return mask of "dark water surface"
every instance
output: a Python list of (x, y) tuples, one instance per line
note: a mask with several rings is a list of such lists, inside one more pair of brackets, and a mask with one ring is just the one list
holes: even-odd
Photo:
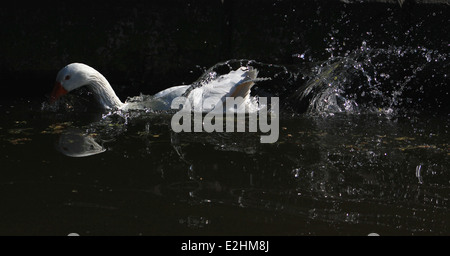
[[(84, 235), (302, 235), (364, 235), (374, 232), (384, 235), (449, 235), (449, 197), (450, 187), (448, 131), (448, 119), (442, 117), (416, 116), (389, 118), (383, 115), (369, 114), (338, 114), (324, 117), (303, 115), (282, 118), (280, 124), (280, 138), (276, 144), (260, 144), (257, 133), (172, 133), (170, 127), (170, 114), (142, 113), (126, 120), (117, 117), (107, 118), (92, 122), (96, 117), (89, 112), (64, 114), (42, 110), (42, 101), (19, 100), (0, 104), (2, 113), (6, 113), (0, 124), (1, 155), (0, 192), (1, 234), (27, 235), (63, 235), (74, 232)], [(81, 134), (89, 134), (105, 148), (105, 152), (87, 157), (68, 157), (59, 149), (60, 137), (71, 127), (78, 127)]]

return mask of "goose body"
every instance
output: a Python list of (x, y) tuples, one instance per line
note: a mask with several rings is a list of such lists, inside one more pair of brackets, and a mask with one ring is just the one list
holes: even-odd
[[(193, 104), (201, 103), (207, 99), (210, 105), (219, 104), (225, 101), (226, 97), (242, 97), (245, 102), (249, 102), (250, 90), (256, 80), (258, 71), (251, 67), (241, 67), (217, 78), (190, 91), (187, 96), (185, 94), (191, 85), (184, 85), (171, 87), (158, 93), (153, 96), (151, 101), (141, 101), (127, 102), (123, 103), (116, 94), (106, 78), (99, 72), (93, 68), (85, 64), (79, 63), (73, 63), (66, 66), (59, 71), (56, 78), (56, 82), (50, 98), (51, 102), (55, 101), (62, 96), (82, 86), (87, 86), (96, 97), (101, 106), (105, 109), (116, 109), (125, 110), (150, 108), (154, 110), (165, 110), (169, 109), (172, 102), (176, 97), (184, 96)], [(202, 112), (210, 111), (211, 107), (202, 108)]]

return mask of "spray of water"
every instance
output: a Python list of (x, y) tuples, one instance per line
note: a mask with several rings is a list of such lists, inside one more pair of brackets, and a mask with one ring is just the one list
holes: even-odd
[(306, 112), (310, 114), (323, 114), (328, 115), (340, 112), (351, 113), (376, 113), (388, 115), (425, 111), (429, 109), (440, 108), (444, 103), (444, 97), (434, 97), (430, 95), (439, 94), (439, 90), (444, 90), (449, 79), (443, 70), (448, 69), (449, 63), (447, 54), (421, 47), (416, 48), (391, 46), (385, 49), (372, 49), (364, 41), (360, 48), (343, 56), (332, 56), (327, 60), (314, 66), (309, 74), (310, 78), (305, 85), (299, 87), (295, 94), (295, 101), (291, 104), (298, 104), (306, 101), (308, 105)]

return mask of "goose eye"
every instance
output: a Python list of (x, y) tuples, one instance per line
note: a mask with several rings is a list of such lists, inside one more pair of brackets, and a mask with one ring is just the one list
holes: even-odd
[(69, 80), (70, 79), (70, 75), (66, 75), (65, 78), (65, 80)]

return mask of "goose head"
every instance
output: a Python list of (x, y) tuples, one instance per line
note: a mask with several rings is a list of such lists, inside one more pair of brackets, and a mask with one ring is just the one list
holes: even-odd
[(89, 83), (89, 72), (92, 68), (84, 64), (78, 63), (73, 63), (66, 66), (59, 71), (56, 78), (56, 82), (52, 92), (50, 99), (52, 103), (62, 96), (76, 89), (86, 85)]
[(73, 63), (66, 66), (59, 71), (56, 78), (56, 82), (50, 97), (50, 102), (55, 102), (59, 98), (72, 91), (83, 86), (88, 86), (91, 91), (96, 95), (99, 101), (104, 108), (112, 108), (121, 106), (122, 103), (113, 90), (106, 78), (95, 69), (85, 64), (79, 63)]

